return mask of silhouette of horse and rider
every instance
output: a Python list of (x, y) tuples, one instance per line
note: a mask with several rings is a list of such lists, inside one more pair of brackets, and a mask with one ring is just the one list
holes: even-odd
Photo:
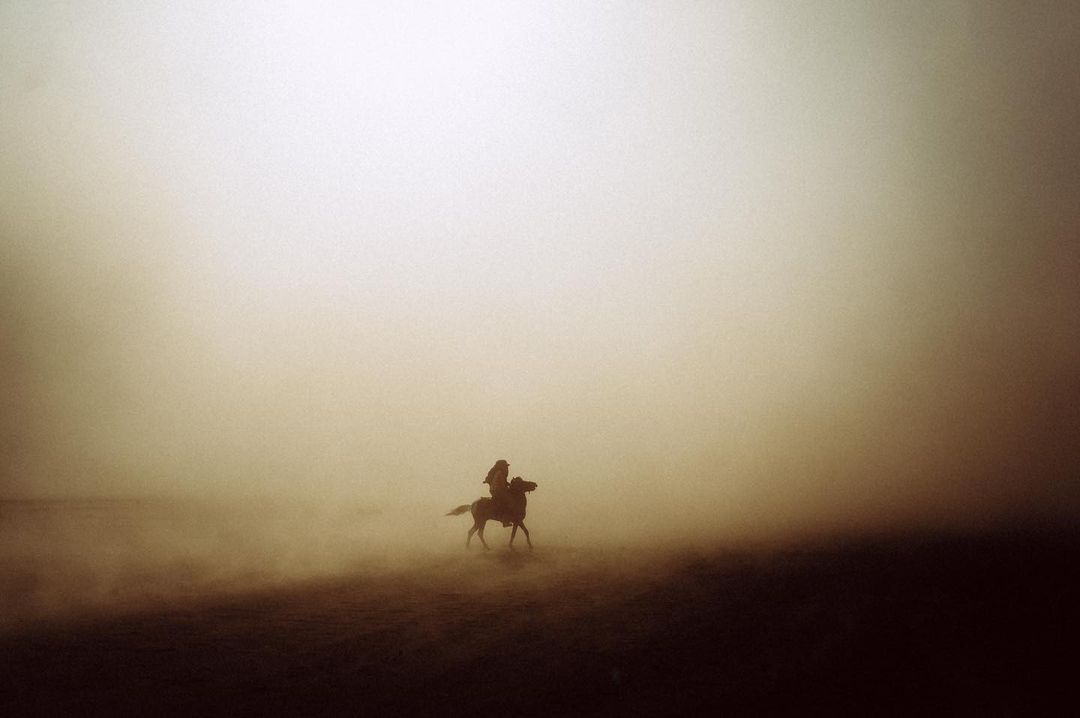
[(488, 520), (499, 520), (505, 528), (513, 526), (509, 542), (511, 550), (519, 527), (525, 535), (529, 550), (533, 548), (528, 530), (523, 523), (526, 514), (527, 500), (526, 494), (536, 489), (537, 483), (523, 480), (519, 475), (508, 483), (509, 463), (505, 460), (500, 459), (491, 468), (483, 482), (489, 485), (490, 498), (484, 497), (475, 501), (470, 505), (461, 505), (446, 514), (448, 516), (457, 516), (469, 511), (475, 521), (468, 533), (466, 544), (467, 549), (474, 534), (478, 534), (485, 550), (490, 548), (484, 538), (484, 527)]

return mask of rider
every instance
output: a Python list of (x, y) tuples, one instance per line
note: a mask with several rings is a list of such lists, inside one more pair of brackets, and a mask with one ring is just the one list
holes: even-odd
[[(506, 460), (500, 459), (491, 468), (483, 482), (488, 484), (491, 495), (496, 504), (500, 515), (504, 515), (511, 509), (507, 494), (509, 490), (508, 480), (509, 464)], [(508, 527), (512, 523), (502, 519), (503, 526)]]

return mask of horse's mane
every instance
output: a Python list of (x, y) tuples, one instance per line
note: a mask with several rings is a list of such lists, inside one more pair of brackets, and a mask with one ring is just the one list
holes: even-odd
[(525, 493), (530, 492), (536, 489), (537, 485), (535, 482), (523, 480), (520, 476), (513, 478), (509, 486), (510, 490), (519, 493)]

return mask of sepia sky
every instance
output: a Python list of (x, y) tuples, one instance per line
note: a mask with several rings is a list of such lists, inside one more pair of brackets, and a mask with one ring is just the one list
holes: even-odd
[(1080, 499), (1080, 8), (1069, 2), (1011, 2), (317, 3), (5, 2), (0, 16), (0, 495), (25, 496), (289, 494), (452, 506), (480, 495), (484, 473), (498, 457), (541, 486), (533, 498), (549, 511), (606, 509), (601, 520), (706, 526), (813, 523), (976, 522), (1020, 514), (1076, 514)]

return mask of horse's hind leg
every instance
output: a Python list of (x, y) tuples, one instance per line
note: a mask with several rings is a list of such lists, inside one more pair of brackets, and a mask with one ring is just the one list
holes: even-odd
[(518, 528), (518, 523), (514, 523), (513, 527), (509, 542), (509, 546), (512, 551), (513, 548), (513, 544)]
[(482, 522), (479, 524), (478, 535), (486, 551), (490, 549), (490, 548), (486, 542), (484, 535), (484, 524), (487, 522)]
[(479, 525), (475, 523), (469, 531), (467, 536), (466, 547), (468, 549), (470, 545), (473, 534), (477, 532)]
[(528, 529), (525, 526), (523, 522), (519, 522), (519, 523), (515, 525), (515, 532), (518, 526), (520, 526), (526, 538), (529, 549), (532, 551), (533, 547)]

